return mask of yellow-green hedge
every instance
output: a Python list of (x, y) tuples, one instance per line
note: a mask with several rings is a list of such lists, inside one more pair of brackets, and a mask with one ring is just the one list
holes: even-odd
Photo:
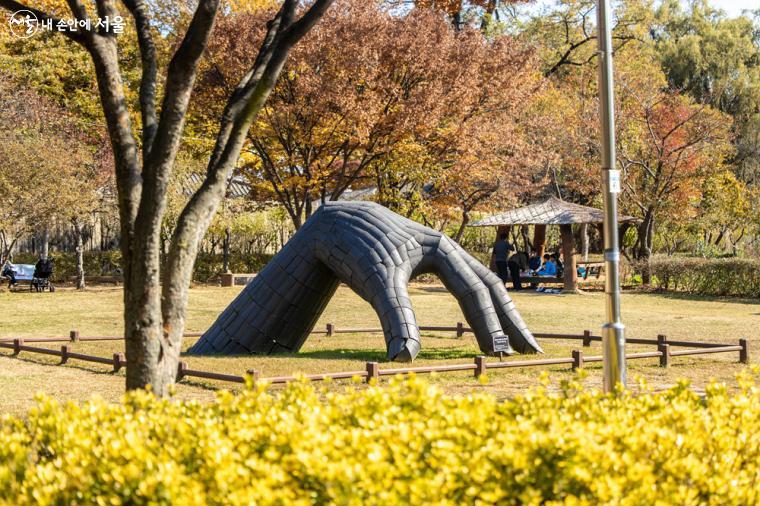
[(611, 398), (567, 384), (557, 396), (540, 389), (512, 401), (500, 402), (485, 393), (454, 397), (418, 379), (333, 393), (298, 383), (275, 395), (261, 387), (239, 395), (220, 393), (214, 404), (157, 400), (145, 393), (129, 395), (121, 405), (95, 400), (79, 405), (62, 405), (47, 397), (23, 419), (4, 417), (0, 423), (0, 501), (9, 504), (351, 504), (538, 504), (558, 502), (569, 504), (758, 504), (760, 500), (760, 393), (749, 375), (742, 377), (737, 392), (729, 394), (724, 386), (712, 385), (703, 398), (681, 385), (663, 393)]

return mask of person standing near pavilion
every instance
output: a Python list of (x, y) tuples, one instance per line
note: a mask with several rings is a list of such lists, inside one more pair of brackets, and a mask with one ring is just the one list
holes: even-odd
[(527, 254), (523, 252), (516, 252), (509, 257), (508, 263), (508, 267), (514, 290), (517, 291), (522, 290), (522, 286), (520, 278), (522, 272), (527, 271), (529, 267)]
[(505, 283), (510, 279), (508, 264), (508, 260), (510, 251), (514, 251), (514, 247), (507, 241), (508, 235), (504, 232), (498, 235), (498, 238), (494, 245), (492, 256), (497, 269), (497, 273), (502, 281)]

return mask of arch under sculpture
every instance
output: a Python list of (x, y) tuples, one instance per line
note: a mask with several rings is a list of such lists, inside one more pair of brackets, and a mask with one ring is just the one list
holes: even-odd
[(189, 351), (196, 354), (226, 354), (295, 352), (300, 349), (341, 281), (348, 285), (374, 308), (382, 324), (389, 360), (405, 362), (413, 360), (421, 349), (419, 331), (407, 290), (408, 281), (418, 274), (430, 272), (438, 275), (448, 289), (456, 298), (484, 353), (534, 353), (542, 351), (516, 309), (503, 284), (498, 277), (444, 234), (405, 218), (377, 204), (368, 202), (327, 202), (317, 210), (282, 249), (231, 303)]

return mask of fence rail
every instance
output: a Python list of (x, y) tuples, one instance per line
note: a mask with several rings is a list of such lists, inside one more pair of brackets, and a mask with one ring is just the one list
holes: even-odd
[[(332, 379), (364, 378), (368, 382), (374, 379), (378, 380), (383, 376), (452, 372), (459, 371), (474, 371), (475, 378), (484, 375), (488, 369), (494, 369), (562, 365), (571, 365), (573, 370), (583, 368), (585, 364), (603, 361), (602, 355), (585, 356), (582, 350), (574, 349), (571, 357), (524, 360), (488, 362), (485, 356), (476, 356), (473, 363), (462, 363), (399, 368), (380, 369), (378, 362), (366, 362), (364, 370), (360, 370), (297, 376), (292, 375), (260, 378), (257, 370), (247, 370), (245, 376), (219, 373), (192, 369), (183, 360), (178, 364), (177, 380), (190, 377), (245, 384), (247, 376), (253, 381), (263, 381), (273, 384), (283, 384), (302, 378), (311, 381), (321, 381)], [(715, 343), (680, 341), (669, 341), (665, 335), (658, 335), (656, 339), (628, 339), (628, 343), (657, 345), (657, 351), (632, 353), (626, 355), (627, 360), (658, 358), (660, 367), (669, 367), (671, 357), (735, 352), (739, 353), (739, 362), (749, 365), (749, 348), (747, 339), (740, 339), (737, 345)], [(116, 353), (110, 358), (72, 352), (70, 344), (63, 344), (59, 350), (28, 345), (27, 342), (42, 343), (47, 342), (117, 340), (113, 337), (80, 337), (78, 331), (72, 331), (69, 338), (31, 338), (26, 340), (19, 338), (0, 340), (0, 348), (13, 349), (13, 356), (18, 356), (22, 351), (61, 357), (61, 365), (73, 359), (109, 365), (117, 372), (128, 365), (123, 353)], [(593, 335), (587, 330), (580, 334), (562, 334), (538, 333), (533, 335), (544, 338), (583, 340), (583, 346), (590, 346), (590, 341), (600, 341), (601, 337)], [(452, 329), (458, 333), (469, 330), (460, 323), (455, 327), (420, 327), (427, 330)], [(326, 334), (331, 335), (341, 332), (333, 327), (331, 334), (329, 324)], [(671, 347), (689, 347), (682, 350), (671, 351)]]
[[(116, 341), (123, 340), (125, 336), (81, 336), (79, 330), (71, 330), (68, 337), (23, 338), (25, 342), (78, 342)], [(581, 340), (584, 347), (589, 347), (592, 342), (601, 342), (603, 338), (599, 335), (595, 335), (589, 330), (585, 330), (580, 334), (558, 333), (545, 333), (541, 332), (533, 334), (536, 338), (570, 340)], [(340, 334), (376, 333), (383, 333), (382, 328), (374, 327), (339, 328), (333, 323), (327, 323), (324, 329), (314, 329), (310, 334), (319, 334), (329, 336)], [(455, 332), (457, 338), (474, 331), (462, 322), (457, 322), (456, 325), (440, 326), (419, 326), (419, 331)], [(668, 344), (672, 346), (699, 348), (711, 348), (725, 346), (721, 343), (699, 342), (668, 340)], [(666, 337), (661, 335), (654, 339), (628, 338), (626, 344), (657, 345)], [(189, 332), (183, 334), (183, 338), (196, 338), (202, 336), (204, 332)], [(0, 338), (0, 343), (11, 342), (16, 338), (10, 337)]]

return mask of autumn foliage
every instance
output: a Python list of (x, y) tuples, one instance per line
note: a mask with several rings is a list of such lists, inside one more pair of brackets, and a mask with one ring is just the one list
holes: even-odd
[[(428, 9), (416, 9), (401, 17), (385, 11), (375, 2), (341, 0), (326, 15), (324, 20), (295, 48), (267, 106), (250, 132), (247, 151), (242, 158), (242, 169), (259, 191), (259, 199), (271, 199), (283, 204), (297, 227), (310, 215), (316, 200), (337, 198), (350, 188), (377, 186), (379, 202), (409, 213), (421, 204), (410, 195), (419, 195), (424, 184), (435, 190), (426, 196), (445, 206), (457, 205), (469, 211), (490, 199), (494, 207), (497, 188), (512, 196), (519, 193), (522, 176), (532, 160), (519, 124), (525, 104), (538, 83), (533, 52), (507, 35), (490, 42), (474, 29), (455, 30), (440, 14)], [(213, 38), (196, 108), (201, 117), (215, 115), (216, 97), (245, 70), (239, 63), (261, 35), (255, 14), (236, 14), (223, 19)]]

